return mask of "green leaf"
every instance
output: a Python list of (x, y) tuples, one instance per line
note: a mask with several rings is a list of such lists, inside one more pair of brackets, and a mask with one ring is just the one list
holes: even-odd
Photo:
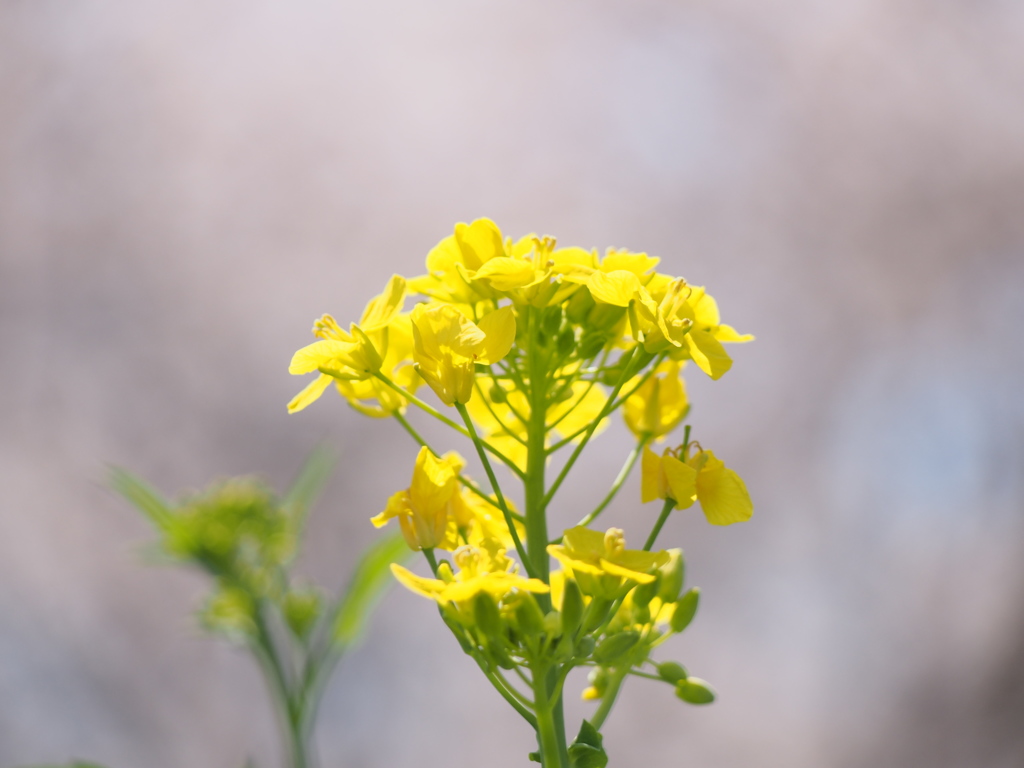
[(123, 469), (115, 466), (110, 468), (109, 477), (110, 486), (150, 519), (159, 528), (165, 530), (172, 516), (171, 505), (162, 495), (143, 480)]
[(324, 488), (333, 470), (335, 463), (334, 452), (322, 445), (313, 449), (303, 464), (298, 475), (285, 495), (282, 505), (300, 522), (304, 519)]
[(332, 635), (336, 643), (342, 646), (348, 646), (354, 643), (361, 637), (373, 609), (382, 596), (384, 591), (391, 583), (390, 563), (405, 561), (413, 554), (399, 531), (381, 538), (366, 550), (357, 564), (345, 593), (339, 601)]
[(606, 768), (609, 758), (602, 745), (603, 737), (589, 721), (584, 720), (579, 733), (575, 740), (568, 750), (571, 768)]

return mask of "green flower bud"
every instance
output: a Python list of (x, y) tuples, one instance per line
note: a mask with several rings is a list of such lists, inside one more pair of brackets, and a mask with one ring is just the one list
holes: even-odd
[(670, 560), (659, 568), (659, 583), (657, 595), (664, 603), (671, 603), (677, 600), (683, 585), (685, 576), (685, 561), (681, 549), (672, 549), (667, 550)]
[(475, 597), (473, 601), (473, 615), (476, 624), (486, 637), (497, 638), (504, 634), (504, 630), (497, 604), (489, 593), (481, 590)]
[(638, 608), (645, 608), (657, 594), (660, 586), (660, 578), (656, 578), (655, 580), (646, 584), (640, 584), (633, 589), (631, 598), (634, 605)]
[(574, 655), (580, 659), (585, 659), (590, 657), (594, 650), (596, 644), (594, 638), (590, 636), (582, 636), (577, 642), (574, 649)]
[(489, 390), (489, 399), (496, 404), (501, 404), (507, 402), (507, 391), (498, 384), (494, 383)]
[(292, 591), (286, 594), (282, 606), (282, 611), (287, 624), (298, 639), (307, 639), (320, 614), (321, 606), (321, 596), (313, 589), (297, 591)]
[(622, 660), (624, 656), (636, 647), (640, 639), (640, 633), (632, 630), (613, 635), (604, 639), (596, 648), (593, 655), (596, 662), (603, 665), (611, 665)]
[(572, 352), (576, 344), (575, 330), (570, 326), (566, 326), (559, 334), (556, 346), (559, 356), (564, 358)]
[(565, 579), (562, 603), (562, 631), (570, 637), (574, 637), (579, 629), (583, 619), (584, 607), (583, 597), (578, 585), (574, 579)]
[(545, 618), (532, 594), (522, 594), (515, 606), (515, 618), (520, 632), (525, 636), (539, 636), (545, 632)]
[(677, 697), (689, 703), (698, 705), (712, 703), (715, 699), (715, 693), (707, 682), (695, 677), (689, 677), (684, 680), (679, 682), (676, 687), (676, 693)]
[(612, 605), (612, 601), (602, 597), (594, 596), (587, 608), (585, 616), (584, 631), (589, 632), (599, 627), (605, 620)]
[(693, 587), (677, 601), (670, 625), (673, 632), (678, 633), (682, 632), (692, 621), (697, 610), (699, 602), (700, 592), (699, 588)]
[(587, 317), (596, 304), (588, 288), (582, 287), (573, 294), (566, 307), (566, 315), (571, 322), (578, 325), (584, 324)]
[(542, 332), (549, 336), (553, 336), (557, 335), (561, 327), (562, 321), (562, 311), (560, 306), (548, 307), (544, 312), (541, 326)]
[(547, 636), (552, 638), (557, 637), (561, 634), (562, 624), (561, 615), (556, 611), (552, 611), (544, 616), (543, 623), (543, 631)]
[(586, 360), (592, 358), (599, 354), (608, 342), (608, 336), (601, 332), (594, 332), (589, 330), (583, 334), (579, 344), (579, 358)]
[(665, 681), (674, 685), (687, 678), (688, 676), (686, 669), (678, 663), (669, 661), (657, 665), (658, 675)]

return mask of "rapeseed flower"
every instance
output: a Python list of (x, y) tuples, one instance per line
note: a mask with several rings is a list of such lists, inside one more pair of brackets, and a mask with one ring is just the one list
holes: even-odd
[(677, 508), (687, 508), (698, 500), (709, 523), (716, 525), (726, 525), (747, 520), (752, 516), (753, 506), (744, 482), (737, 473), (730, 469), (710, 451), (698, 450), (687, 457), (681, 449), (666, 449), (660, 457), (646, 446), (642, 458), (641, 499), (644, 504), (658, 498), (674, 500)]
[(604, 533), (580, 526), (564, 531), (562, 545), (553, 544), (547, 547), (548, 553), (562, 564), (566, 570), (570, 571), (585, 594), (615, 597), (622, 591), (621, 587), (650, 583), (655, 580), (654, 569), (668, 561), (669, 557), (665, 551), (653, 552), (626, 549), (623, 531), (617, 528), (611, 528)]

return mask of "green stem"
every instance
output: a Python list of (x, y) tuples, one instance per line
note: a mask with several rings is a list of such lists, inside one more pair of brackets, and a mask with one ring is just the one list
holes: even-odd
[(599, 730), (610, 713), (621, 687), (623, 681), (630, 668), (626, 667), (621, 671), (617, 672), (611, 679), (602, 698), (601, 704), (590, 719), (590, 721), (594, 728)]
[(265, 616), (266, 606), (260, 600), (255, 609), (256, 637), (256, 646), (254, 650), (266, 677), (272, 698), (275, 702), (281, 723), (290, 768), (310, 768), (311, 762), (306, 737), (303, 706), (304, 702), (301, 696), (293, 696), (283, 661), (278, 651)]
[[(443, 415), (431, 406), (414, 395), (393, 383), (389, 378), (379, 373), (373, 373), (375, 377), (400, 394), (414, 405), (464, 436), (472, 439), (470, 432), (465, 428)], [(524, 474), (513, 461), (500, 451), (489, 444), (484, 443), (485, 449), (505, 464), (513, 473), (523, 479)], [(457, 409), (461, 404), (456, 404)]]
[(548, 688), (549, 671), (541, 665), (533, 669), (534, 690), (537, 714), (537, 724), (536, 728), (542, 768), (568, 768), (568, 760), (559, 738), (556, 723), (555, 710), (549, 697)]
[(671, 498), (666, 498), (663, 508), (643, 548), (644, 551), (650, 551), (654, 545), (655, 541), (671, 512), (676, 507), (676, 500)]
[[(428, 444), (402, 415), (396, 411), (392, 414), (402, 427), (407, 431), (417, 444), (430, 450), (436, 457), (440, 458), (440, 454), (431, 446)], [(458, 475), (458, 481), (470, 491), (488, 503), (493, 505), (495, 501), (474, 483), (462, 474)], [(523, 516), (515, 512), (510, 510), (510, 513), (514, 519), (520, 522), (524, 522)]]
[(529, 558), (520, 539), (512, 516), (485, 450), (485, 444), (478, 436), (474, 425), (465, 406), (459, 402), (454, 405), (465, 422), (467, 429), (479, 456), (498, 502), (517, 552), (529, 576), (536, 578)]
[(582, 439), (562, 469), (560, 473), (548, 492), (544, 500), (545, 505), (549, 503), (563, 482), (577, 459), (600, 423), (611, 411), (611, 405), (627, 380), (633, 375), (631, 364), (637, 348), (635, 347), (627, 353), (619, 379), (598, 416), (588, 427)]
[(650, 435), (644, 434), (628, 456), (625, 463), (605, 498), (594, 510), (579, 522), (577, 526), (587, 526), (597, 518), (615, 497), (630, 473), (644, 447), (650, 439)]

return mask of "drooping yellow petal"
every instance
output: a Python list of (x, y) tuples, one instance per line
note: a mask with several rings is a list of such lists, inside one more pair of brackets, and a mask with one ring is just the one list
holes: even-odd
[(645, 446), (642, 453), (641, 464), (641, 500), (644, 504), (659, 498), (664, 498), (661, 486), (660, 477), (662, 473), (661, 459), (649, 446)]
[(692, 505), (696, 497), (697, 492), (698, 472), (688, 464), (667, 453), (662, 458), (662, 467), (668, 487), (668, 495), (675, 500), (678, 508), (687, 508)]
[(732, 366), (732, 360), (720, 342), (709, 332), (697, 329), (693, 329), (684, 337), (690, 357), (699, 368), (714, 380), (721, 378)]
[(421, 577), (399, 565), (394, 563), (390, 567), (395, 577), (400, 583), (411, 591), (422, 596), (435, 600), (445, 589), (445, 582), (440, 580)]
[(330, 340), (320, 340), (304, 347), (294, 353), (288, 369), (290, 374), (299, 375), (317, 371), (322, 367), (335, 367), (349, 364), (354, 344), (350, 342), (345, 342)]
[(752, 516), (753, 506), (744, 482), (736, 472), (725, 467), (723, 462), (716, 458), (712, 452), (706, 451), (707, 461), (697, 477), (696, 492), (708, 522), (715, 525), (727, 525), (748, 520)]
[(485, 364), (492, 364), (504, 358), (510, 350), (515, 340), (516, 332), (516, 322), (512, 307), (506, 306), (489, 313), (481, 319), (478, 328), (485, 335), (480, 350), (477, 354), (477, 362)]
[(331, 376), (321, 373), (318, 377), (311, 382), (288, 403), (287, 407), (288, 413), (295, 413), (302, 410), (319, 398), (333, 380)]

